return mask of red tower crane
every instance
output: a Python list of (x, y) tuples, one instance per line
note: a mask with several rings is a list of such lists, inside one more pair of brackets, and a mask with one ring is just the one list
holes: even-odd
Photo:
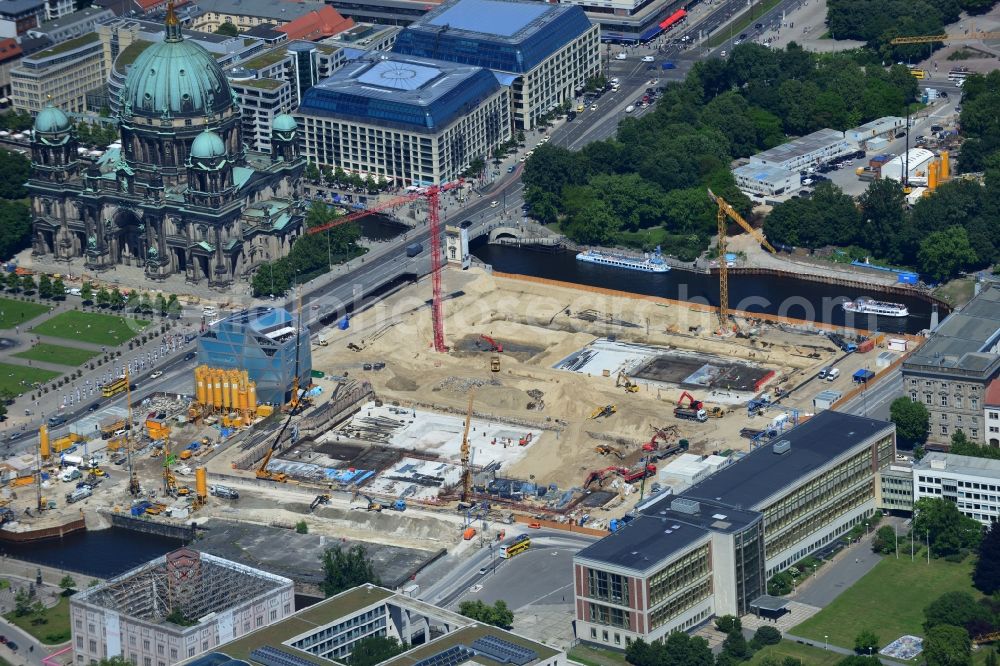
[(447, 352), (444, 337), (444, 321), (441, 297), (441, 273), (442, 265), (440, 207), (440, 193), (460, 187), (464, 181), (459, 180), (439, 185), (434, 185), (423, 189), (338, 218), (327, 223), (307, 229), (306, 233), (311, 234), (320, 233), (341, 225), (355, 221), (369, 215), (399, 207), (420, 198), (427, 198), (428, 208), (431, 260), (433, 345), (436, 352)]

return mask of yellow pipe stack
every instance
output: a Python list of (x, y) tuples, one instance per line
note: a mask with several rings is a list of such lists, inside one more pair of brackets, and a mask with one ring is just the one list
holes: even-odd
[(47, 426), (43, 424), (39, 429), (39, 438), (40, 456), (43, 460), (47, 460), (50, 455), (49, 439)]
[(938, 185), (939, 173), (939, 164), (936, 160), (929, 164), (927, 183), (928, 188), (931, 192), (935, 191)]
[(950, 156), (948, 151), (941, 151), (940, 155), (940, 159), (939, 182), (947, 182), (950, 178)]
[(196, 496), (203, 502), (208, 495), (207, 484), (207, 475), (206, 468), (202, 467), (198, 467), (195, 471)]

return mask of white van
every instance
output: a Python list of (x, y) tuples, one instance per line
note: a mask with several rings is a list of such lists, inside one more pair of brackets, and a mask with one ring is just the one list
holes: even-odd
[(625, 112), (627, 113), (631, 113), (635, 110), (635, 106), (634, 105), (630, 105), (626, 107)]
[(827, 373), (826, 377), (827, 381), (833, 382), (838, 378), (840, 374), (840, 370), (837, 368), (833, 368)]

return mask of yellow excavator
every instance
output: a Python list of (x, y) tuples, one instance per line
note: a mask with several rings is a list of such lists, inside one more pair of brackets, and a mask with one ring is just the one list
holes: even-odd
[(616, 413), (617, 411), (616, 405), (610, 404), (605, 406), (596, 408), (590, 415), (590, 419), (598, 419), (602, 417), (607, 417), (612, 415)]
[(624, 371), (619, 371), (616, 382), (616, 388), (623, 388), (628, 393), (634, 393), (639, 391), (639, 386), (635, 383), (626, 375)]

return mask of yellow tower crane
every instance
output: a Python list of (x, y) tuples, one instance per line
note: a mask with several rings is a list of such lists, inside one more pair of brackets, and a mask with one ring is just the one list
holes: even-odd
[(774, 248), (766, 239), (760, 231), (751, 227), (733, 207), (721, 197), (716, 195), (708, 188), (708, 195), (718, 208), (717, 216), (719, 240), (718, 244), (720, 291), (718, 315), (721, 329), (724, 330), (728, 327), (729, 313), (728, 268), (725, 257), (726, 252), (727, 218), (733, 220), (749, 233), (766, 249), (773, 254), (777, 252)]
[(470, 390), (466, 419), (461, 446), (462, 480), (463, 485), (462, 500), (466, 502), (470, 501), (472, 493), (472, 474), (470, 458), (471, 449), (469, 439), (469, 435), (473, 413), (474, 395), (474, 391)]

